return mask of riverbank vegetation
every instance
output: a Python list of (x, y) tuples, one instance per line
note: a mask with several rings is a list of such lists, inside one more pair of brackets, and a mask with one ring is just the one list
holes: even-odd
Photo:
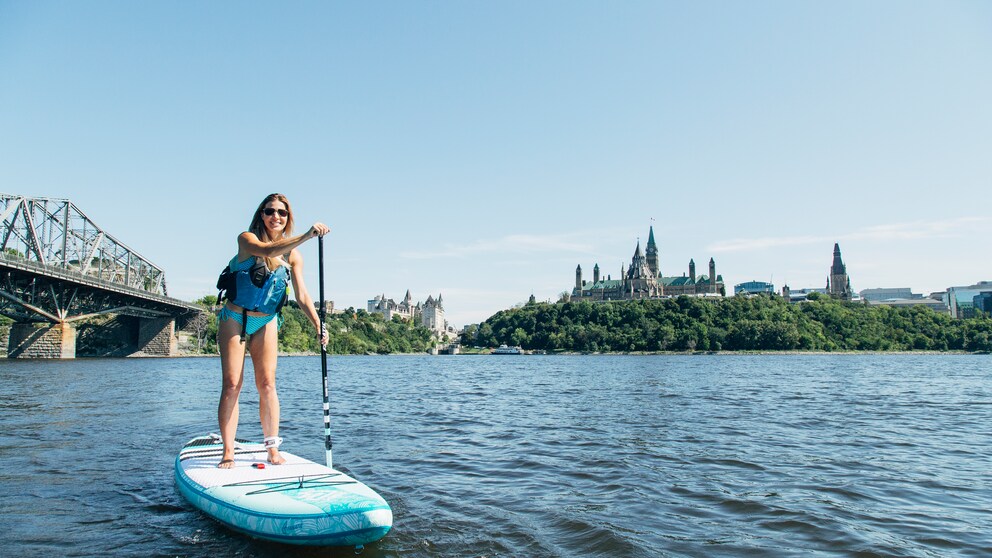
[(8, 343), (8, 338), (13, 320), (5, 316), (0, 315), (0, 357), (4, 357), (7, 355)]
[(525, 349), (555, 352), (750, 351), (992, 351), (992, 319), (985, 315), (969, 319), (956, 319), (923, 307), (898, 308), (839, 301), (826, 296), (814, 294), (804, 303), (788, 304), (779, 296), (736, 296), (718, 299), (703, 299), (683, 296), (671, 299), (597, 302), (534, 303), (497, 313), (462, 337), (463, 344), (484, 346), (515, 345)]
[[(328, 354), (354, 354), (423, 353), (433, 346), (430, 333), (427, 329), (396, 318), (388, 322), (380, 315), (350, 308), (343, 312), (330, 314), (326, 318), (329, 341), (327, 348)], [(314, 328), (294, 301), (290, 301), (282, 310), (283, 323), (279, 333), (279, 351), (285, 353), (320, 353), (320, 347)], [(194, 354), (219, 354), (216, 343), (217, 327), (217, 318), (215, 313), (209, 310), (216, 304), (216, 297), (208, 296), (195, 302), (206, 310), (198, 317), (193, 319), (184, 329), (188, 339), (183, 348), (186, 352)]]

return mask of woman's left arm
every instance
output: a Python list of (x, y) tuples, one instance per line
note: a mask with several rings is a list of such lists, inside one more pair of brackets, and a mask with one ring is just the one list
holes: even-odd
[[(304, 269), (303, 258), (297, 249), (293, 249), (290, 254), (289, 261), (292, 272), (292, 281), (295, 298), (299, 307), (310, 320), (318, 334), (321, 334), (319, 316), (314, 303), (306, 288), (303, 277)], [(320, 339), (322, 345), (326, 345), (328, 340), (325, 331)]]

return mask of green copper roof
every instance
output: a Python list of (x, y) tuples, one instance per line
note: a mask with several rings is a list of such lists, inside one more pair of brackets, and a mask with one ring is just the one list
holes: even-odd
[(665, 286), (682, 286), (692, 284), (691, 279), (687, 276), (676, 276), (672, 277), (661, 277), (660, 282)]
[(610, 289), (617, 289), (621, 287), (622, 283), (620, 280), (602, 280), (595, 283), (586, 283), (582, 288), (583, 291), (593, 290)]

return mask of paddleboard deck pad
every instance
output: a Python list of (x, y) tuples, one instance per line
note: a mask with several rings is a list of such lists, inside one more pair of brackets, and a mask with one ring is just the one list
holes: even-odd
[(386, 501), (366, 485), (339, 471), (286, 452), (280, 452), (287, 463), (274, 465), (267, 462), (267, 453), (262, 443), (237, 440), (234, 467), (230, 469), (218, 469), (224, 448), (218, 435), (196, 437), (184, 445), (175, 462), (175, 479), (180, 492), (195, 507), (234, 530), (262, 539), (296, 545), (355, 546), (367, 544), (382, 538), (392, 527), (392, 512)]

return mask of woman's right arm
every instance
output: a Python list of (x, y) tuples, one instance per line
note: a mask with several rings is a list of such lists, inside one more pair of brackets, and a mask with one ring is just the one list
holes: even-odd
[(325, 235), (329, 232), (329, 227), (319, 222), (313, 225), (307, 232), (297, 236), (268, 242), (261, 241), (254, 233), (245, 232), (238, 236), (239, 250), (238, 260), (243, 261), (250, 256), (269, 258), (284, 255), (312, 238)]

